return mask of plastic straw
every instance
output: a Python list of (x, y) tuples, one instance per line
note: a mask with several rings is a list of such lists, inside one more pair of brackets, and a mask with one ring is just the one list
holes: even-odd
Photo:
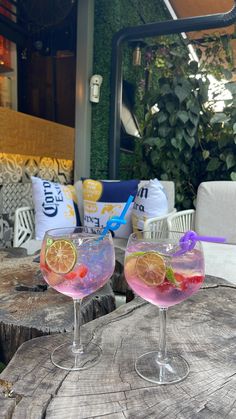
[(181, 249), (177, 251), (173, 256), (177, 256), (183, 254), (188, 251), (192, 250), (195, 246), (197, 241), (211, 242), (220, 243), (224, 243), (227, 239), (222, 237), (204, 236), (198, 235), (197, 233), (191, 230), (187, 232), (180, 238), (179, 242)]
[(116, 230), (120, 227), (121, 224), (126, 224), (127, 222), (124, 218), (134, 198), (134, 196), (130, 195), (120, 215), (121, 216), (114, 216), (112, 217), (108, 220), (106, 225), (99, 238), (99, 240), (103, 239), (109, 230), (115, 231)]

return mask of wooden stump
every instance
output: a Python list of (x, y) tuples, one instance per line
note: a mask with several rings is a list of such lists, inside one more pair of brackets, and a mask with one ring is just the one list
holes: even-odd
[(134, 366), (135, 359), (145, 352), (157, 349), (159, 335), (158, 308), (140, 299), (136, 299), (105, 316), (86, 324), (82, 328), (84, 338), (91, 339), (102, 348), (103, 353), (99, 363), (89, 370), (69, 373), (54, 366), (50, 360), (50, 353), (54, 347), (64, 342), (67, 337), (63, 334), (41, 337), (24, 343), (0, 376), (0, 402), (2, 419), (42, 418), (53, 419), (81, 419), (88, 418), (125, 419), (156, 419), (160, 418), (173, 419), (216, 419), (236, 417), (236, 357), (235, 353), (236, 341), (235, 329), (236, 319), (236, 286), (225, 281), (211, 278), (206, 280), (204, 286), (199, 292), (182, 303), (169, 309), (167, 325), (167, 339), (169, 351), (183, 355), (190, 365), (190, 374), (185, 380), (175, 385), (159, 386), (144, 380), (137, 375)]
[[(5, 363), (8, 363), (20, 345), (24, 342), (35, 337), (54, 333), (71, 331), (73, 327), (73, 303), (71, 298), (63, 295), (48, 286), (43, 279), (39, 267), (39, 263), (34, 262), (35, 256), (25, 256), (24, 249), (10, 249), (8, 250), (0, 251), (0, 259), (1, 263), (0, 274), (0, 349), (1, 347), (0, 360)], [(110, 312), (116, 308), (115, 301), (115, 297), (109, 282), (101, 289), (91, 296), (84, 299), (82, 307), (82, 317), (81, 322), (85, 323)]]
[(130, 288), (125, 278), (124, 273), (124, 260), (125, 252), (123, 249), (119, 248), (115, 248), (116, 260), (115, 270), (113, 275), (111, 279), (111, 282), (112, 288), (115, 293), (122, 294), (126, 296), (126, 302), (127, 302), (131, 301), (134, 297), (134, 293), (133, 292)]

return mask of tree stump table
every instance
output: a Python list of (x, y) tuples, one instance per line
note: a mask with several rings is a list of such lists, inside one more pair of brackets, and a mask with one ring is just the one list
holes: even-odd
[[(24, 249), (17, 248), (0, 250), (0, 298), (1, 302), (0, 309), (0, 360), (5, 363), (8, 363), (20, 345), (24, 342), (35, 337), (54, 333), (72, 331), (74, 321), (73, 312), (73, 303), (71, 298), (63, 295), (48, 286), (43, 279), (39, 268), (39, 264), (36, 256), (26, 256)], [(82, 306), (82, 314), (81, 322), (85, 323), (113, 311), (116, 307), (114, 294), (110, 284), (108, 283), (94, 294), (84, 299)]]
[(169, 309), (169, 318), (167, 324), (167, 333), (168, 347), (172, 352), (182, 354), (190, 366), (190, 374), (183, 382), (166, 386), (160, 386), (146, 381), (137, 375), (134, 366), (135, 359), (142, 353), (156, 349), (159, 335), (158, 316), (158, 308), (138, 298), (107, 315), (88, 323), (82, 327), (82, 336), (92, 340), (102, 348), (102, 355), (99, 363), (91, 369), (77, 372), (68, 372), (55, 367), (50, 360), (50, 354), (54, 347), (64, 342), (66, 338), (65, 334), (45, 336), (25, 342), (19, 349), (0, 377), (0, 402), (2, 419), (36, 419), (40, 418), (55, 419), (83, 419), (87, 418), (108, 419), (156, 419), (160, 418), (175, 419), (213, 419), (230, 418), (235, 419), (236, 415), (236, 308), (236, 286), (225, 281), (213, 277), (206, 279), (205, 284), (199, 292), (180, 304)]

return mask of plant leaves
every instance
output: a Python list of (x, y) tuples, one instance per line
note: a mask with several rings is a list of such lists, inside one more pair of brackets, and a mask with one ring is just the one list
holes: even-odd
[(211, 171), (215, 171), (216, 170), (220, 167), (221, 163), (219, 159), (217, 158), (212, 158), (209, 162), (206, 168), (207, 170), (211, 172)]
[(165, 106), (167, 110), (169, 113), (170, 114), (172, 114), (175, 109), (175, 106), (173, 101), (170, 102), (169, 100), (168, 102), (166, 102)]
[(187, 98), (189, 94), (189, 90), (188, 90), (181, 86), (177, 85), (174, 90), (175, 93), (178, 98), (180, 103), (181, 103)]
[(162, 124), (159, 128), (158, 130), (158, 134), (160, 137), (164, 137), (164, 138), (168, 136), (171, 130), (171, 128), (169, 126), (165, 125)]
[(179, 111), (177, 114), (178, 119), (180, 120), (185, 124), (189, 119), (189, 117), (188, 112), (184, 111)]
[(163, 123), (164, 122), (168, 119), (168, 116), (162, 111), (160, 111), (157, 116), (157, 120), (159, 124)]
[(224, 113), (222, 112), (217, 112), (219, 113), (215, 113), (215, 115), (210, 119), (210, 123), (214, 124), (215, 123), (224, 123), (228, 121), (229, 121), (229, 117)]
[(187, 135), (187, 133), (184, 133), (184, 138), (186, 142), (189, 146), (191, 148), (194, 146), (195, 142), (195, 138)]
[(197, 126), (196, 127), (198, 126), (199, 118), (199, 114), (197, 114), (197, 115), (189, 111), (188, 114), (189, 115), (189, 119), (193, 125)]
[(236, 161), (234, 155), (231, 153), (226, 156), (226, 161), (227, 169), (229, 169), (233, 167), (235, 165)]
[(172, 146), (180, 151), (183, 149), (182, 141), (181, 140), (176, 138), (172, 138), (171, 141)]
[(210, 154), (211, 153), (207, 150), (203, 150), (202, 155), (204, 160), (207, 160), (205, 159), (209, 158)]

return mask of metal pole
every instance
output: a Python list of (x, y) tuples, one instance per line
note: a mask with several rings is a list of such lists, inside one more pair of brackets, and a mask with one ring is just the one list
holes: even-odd
[(77, 38), (76, 71), (76, 95), (75, 118), (75, 146), (74, 169), (74, 180), (78, 180), (82, 176), (86, 177), (90, 176), (90, 154), (91, 132), (91, 104), (89, 100), (89, 80), (92, 74), (93, 62), (93, 42), (94, 20), (94, 0), (80, 0), (78, 3)]

